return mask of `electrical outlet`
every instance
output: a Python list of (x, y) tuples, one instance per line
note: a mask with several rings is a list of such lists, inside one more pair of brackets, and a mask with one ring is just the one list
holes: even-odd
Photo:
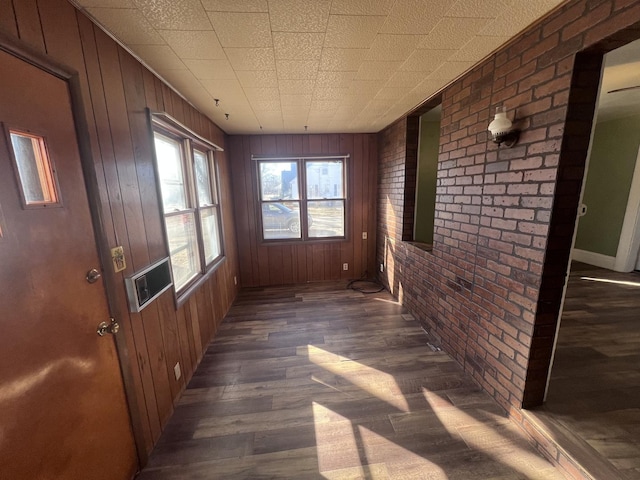
[(234, 276), (234, 285), (237, 285), (237, 276)]
[(179, 380), (181, 377), (181, 370), (179, 362), (177, 362), (174, 367), (174, 372), (176, 380)]
[(349, 267), (348, 263), (343, 263), (343, 270), (346, 271), (347, 271)]
[(368, 238), (368, 233), (366, 232), (362, 232), (362, 239), (365, 240)]
[(384, 272), (384, 267), (383, 263), (380, 263), (380, 272)]

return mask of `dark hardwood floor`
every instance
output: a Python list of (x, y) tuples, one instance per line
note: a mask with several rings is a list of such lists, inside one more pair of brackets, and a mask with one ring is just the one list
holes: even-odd
[(586, 468), (595, 460), (611, 465), (606, 480), (615, 478), (640, 479), (640, 272), (622, 274), (575, 262), (572, 267), (561, 323), (554, 364), (546, 404), (537, 412), (544, 420), (557, 422), (567, 430), (577, 436), (574, 454)]
[(559, 479), (565, 478), (533, 449), (519, 429), (507, 419), (503, 411), (469, 379), (446, 353), (431, 348), (419, 324), (386, 293), (367, 295), (346, 289), (344, 284), (313, 284), (300, 286), (244, 290), (240, 294), (184, 394), (139, 480), (314, 478), (339, 479)]

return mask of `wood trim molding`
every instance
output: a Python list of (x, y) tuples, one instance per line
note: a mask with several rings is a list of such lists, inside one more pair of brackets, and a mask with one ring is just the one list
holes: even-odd
[(614, 269), (616, 258), (609, 256), (597, 253), (574, 248), (572, 251), (572, 260), (574, 260), (603, 268), (610, 270)]
[(614, 270), (620, 272), (631, 272), (638, 266), (640, 249), (640, 148), (637, 157), (627, 205), (615, 260)]

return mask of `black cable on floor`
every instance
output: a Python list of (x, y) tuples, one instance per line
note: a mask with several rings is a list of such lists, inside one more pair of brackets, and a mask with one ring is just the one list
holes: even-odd
[(360, 279), (352, 280), (347, 284), (347, 288), (360, 292), (364, 294), (371, 294), (378, 293), (384, 290), (386, 288), (375, 279), (368, 279), (362, 278)]

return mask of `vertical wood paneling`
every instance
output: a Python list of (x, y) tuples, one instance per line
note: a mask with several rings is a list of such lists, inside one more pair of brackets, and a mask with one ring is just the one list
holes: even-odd
[[(149, 133), (145, 109), (165, 111), (204, 137), (225, 149), (227, 136), (220, 129), (142, 66), (65, 0), (0, 0), (0, 31), (16, 38), (77, 72), (84, 109), (89, 143), (98, 186), (97, 194), (106, 245), (124, 247), (128, 267), (123, 273), (113, 273), (109, 258), (104, 258), (105, 282), (115, 309), (112, 313), (121, 324), (124, 349), (118, 352), (128, 359), (123, 365), (128, 382), (133, 420), (139, 451), (148, 453), (156, 442), (182, 390), (191, 377), (206, 347), (238, 291), (232, 280), (238, 271), (235, 225), (231, 193), (231, 173), (226, 154), (217, 154), (226, 260), (180, 308), (176, 309), (172, 291), (167, 292), (141, 313), (129, 314), (123, 282), (126, 277), (167, 254), (163, 239), (163, 225), (161, 208), (156, 187), (152, 156), (152, 139)], [(179, 381), (175, 379), (173, 367), (179, 361), (183, 376)]]
[(17, 31), (19, 38), (41, 53), (46, 53), (46, 49), (38, 7), (37, 0), (22, 0), (20, 1), (14, 1), (13, 4), (16, 20)]
[[(107, 111), (95, 39), (94, 25), (84, 15), (77, 15), (84, 60), (85, 69), (79, 69), (80, 72), (86, 71), (86, 86), (83, 90), (86, 113), (90, 134), (94, 134), (91, 141), (106, 232), (108, 245), (119, 245), (123, 246), (126, 253), (130, 251), (124, 215), (124, 211), (113, 151), (113, 142), (108, 122)], [(135, 398), (140, 414), (139, 420), (143, 430), (146, 452), (150, 451), (160, 434), (160, 423), (153, 391), (153, 384), (148, 366), (149, 362), (143, 333), (138, 334), (138, 345), (135, 341), (136, 337), (128, 311), (127, 299), (122, 288), (111, 288), (119, 309), (126, 318), (121, 318), (122, 328), (132, 361), (131, 375), (135, 384)], [(124, 281), (124, 273), (117, 273), (111, 280), (111, 285), (120, 284)], [(48, 19), (56, 17), (49, 13)], [(106, 276), (108, 280), (110, 275), (108, 270)]]
[[(374, 229), (376, 204), (375, 171), (377, 163), (376, 136), (372, 134), (328, 134), (324, 135), (285, 135), (231, 136), (229, 143), (229, 157), (232, 170), (239, 250), (244, 254), (238, 258), (242, 285), (247, 286), (277, 285), (317, 281), (361, 278), (365, 273), (370, 277), (375, 276), (375, 233), (367, 229)], [(348, 189), (347, 240), (338, 242), (294, 243), (287, 245), (261, 243), (258, 229), (260, 218), (255, 162), (251, 160), (251, 155), (336, 155), (348, 154)], [(362, 240), (362, 231), (367, 231), (369, 240)], [(349, 263), (349, 271), (342, 270), (342, 263)]]
[(0, 16), (0, 31), (12, 36), (17, 37), (18, 35), (16, 19), (12, 0), (0, 0), (0, 12), (3, 12)]

